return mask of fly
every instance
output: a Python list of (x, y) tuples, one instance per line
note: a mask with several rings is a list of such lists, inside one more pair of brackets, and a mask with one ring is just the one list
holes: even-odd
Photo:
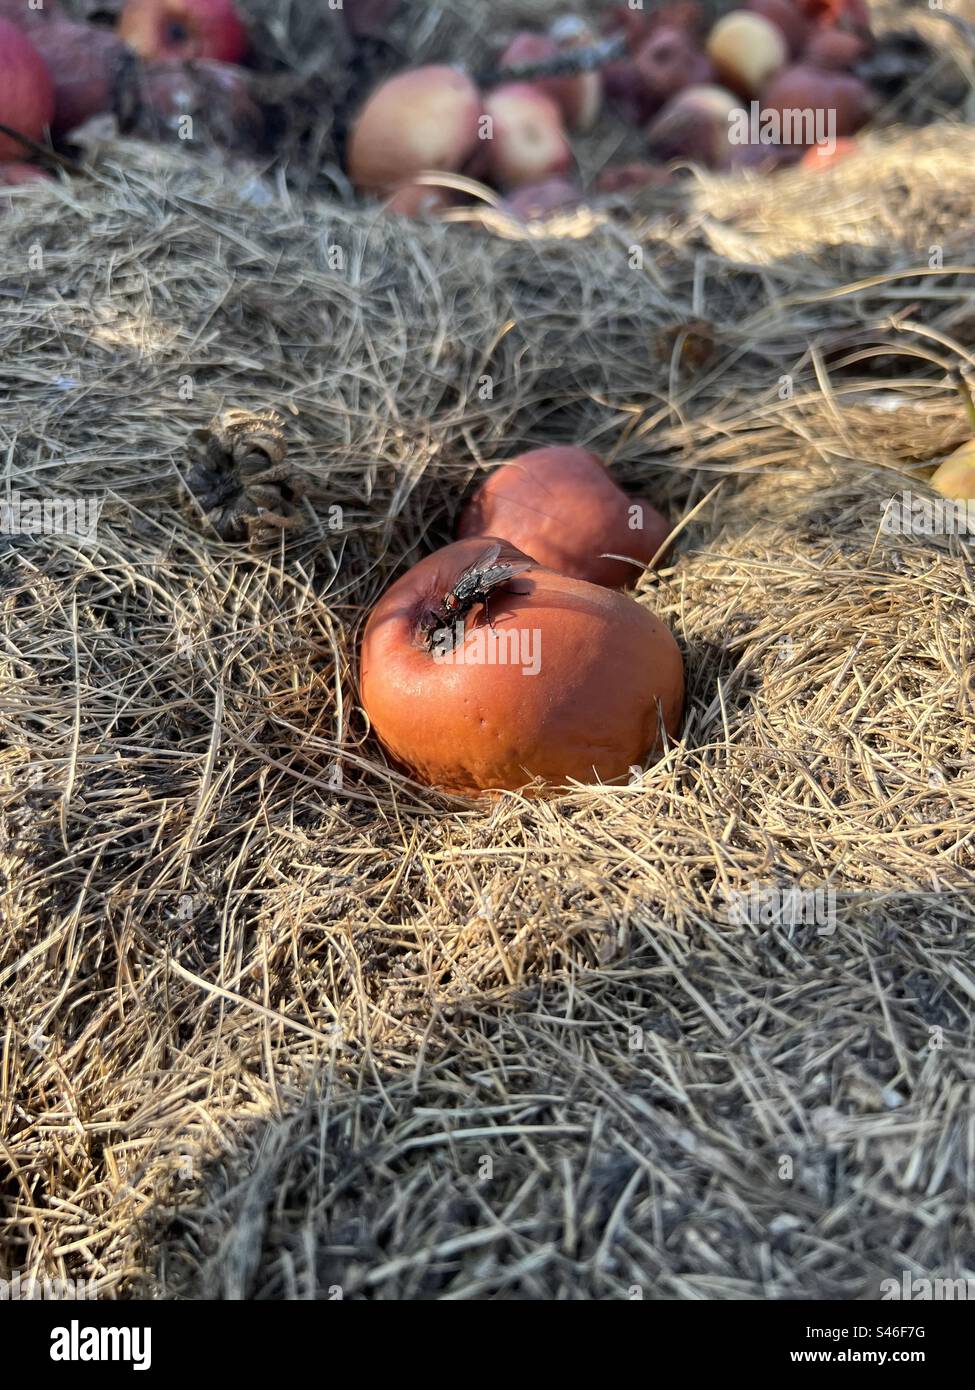
[(431, 649), (437, 636), (441, 631), (455, 632), (458, 624), (462, 629), (469, 612), (478, 604), (483, 605), (488, 623), (492, 625), (490, 615), (490, 599), (491, 593), (534, 565), (532, 560), (519, 560), (501, 564), (496, 563), (501, 552), (501, 542), (494, 542), (471, 566), (462, 573), (452, 588), (445, 593), (438, 607), (429, 609), (423, 619), (421, 625), (427, 647)]

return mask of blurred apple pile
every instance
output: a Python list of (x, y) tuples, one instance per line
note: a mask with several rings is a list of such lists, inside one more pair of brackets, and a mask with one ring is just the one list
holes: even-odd
[[(576, 204), (585, 196), (576, 172), (579, 142), (607, 133), (606, 147), (629, 147), (625, 162), (598, 162), (590, 193), (619, 195), (668, 182), (682, 162), (726, 172), (745, 167), (767, 170), (805, 158), (818, 165), (842, 155), (888, 93), (872, 83), (882, 43), (872, 36), (866, 0), (750, 0), (719, 15), (693, 0), (629, 1), (603, 11), (598, 26), (579, 15), (564, 12), (543, 32), (519, 32), (498, 45), (490, 75), (472, 73), (448, 62), (403, 70), (375, 85), (375, 71), (336, 128), (348, 127), (344, 155), (348, 176), (358, 192), (381, 199), (390, 210), (410, 216), (429, 214), (464, 199), (464, 178), (497, 189), (506, 210), (525, 220)], [(31, 144), (63, 139), (92, 117), (111, 110), (122, 118), (136, 91), (140, 134), (173, 136), (188, 115), (200, 115), (217, 146), (258, 148), (266, 116), (248, 68), (248, 30), (233, 0), (124, 0), (114, 29), (68, 17), (55, 0), (0, 0), (0, 125), (17, 134), (0, 131), (0, 183), (45, 177)], [(829, 144), (807, 131), (764, 139), (753, 127), (745, 139), (732, 123), (754, 105), (763, 115), (808, 110), (828, 122)], [(345, 0), (336, 23), (359, 46), (381, 38), (400, 5), (399, 0)]]
[[(17, 0), (0, 0), (0, 123), (33, 142), (42, 142), (48, 129), (56, 139), (67, 136), (91, 118), (115, 109), (119, 87), (126, 73), (138, 66), (161, 121), (185, 115), (187, 79), (217, 86), (245, 109), (250, 103), (245, 73), (239, 67), (248, 54), (247, 32), (232, 0), (127, 0), (114, 29), (74, 19), (62, 11), (57, 0)], [(14, 135), (0, 132), (0, 182), (13, 183), (46, 176), (37, 165), (28, 163), (32, 150)], [(193, 62), (192, 75), (185, 64)]]
[[(469, 175), (500, 190), (506, 210), (526, 220), (579, 202), (585, 194), (574, 178), (573, 137), (615, 120), (642, 134), (641, 159), (604, 166), (595, 178), (595, 193), (611, 193), (668, 182), (676, 161), (690, 162), (721, 172), (747, 166), (767, 170), (804, 159), (818, 167), (847, 151), (880, 102), (864, 75), (874, 47), (865, 0), (750, 0), (712, 20), (696, 0), (677, 0), (652, 7), (613, 6), (604, 17), (599, 33), (578, 15), (560, 15), (546, 32), (518, 32), (498, 56), (496, 80), (482, 89), (459, 67), (427, 66), (402, 72), (378, 86), (354, 123), (348, 150), (348, 173), (358, 190), (385, 198), (388, 209), (412, 216), (447, 206), (461, 196), (448, 179), (439, 187), (430, 172)], [(760, 119), (789, 111), (812, 111), (820, 125), (768, 121), (764, 139)], [(598, 61), (612, 35), (619, 39), (609, 61)], [(743, 124), (754, 102), (757, 108), (747, 132)], [(573, 50), (580, 57), (579, 71), (570, 70)]]

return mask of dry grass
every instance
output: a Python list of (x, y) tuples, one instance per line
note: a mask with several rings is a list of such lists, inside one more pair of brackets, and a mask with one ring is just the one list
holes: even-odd
[[(885, 503), (967, 433), (946, 369), (971, 358), (975, 133), (947, 126), (883, 136), (876, 159), (763, 184), (708, 179), (634, 229), (589, 212), (563, 237), (415, 226), (295, 194), (184, 154), (119, 143), (99, 151), (93, 180), (18, 196), (4, 219), (1, 442), (10, 487), (30, 496), (87, 496), (103, 503), (96, 541), (12, 538), (0, 553), (3, 931), (0, 941), (0, 1269), (95, 1279), (101, 1296), (345, 1297), (546, 1298), (871, 1298), (889, 1275), (973, 1273), (972, 968), (975, 794), (972, 547), (961, 539), (889, 537), (878, 527)], [(641, 582), (639, 598), (670, 621), (686, 655), (690, 706), (681, 742), (630, 786), (469, 806), (408, 783), (387, 769), (355, 703), (356, 636), (367, 609), (402, 566), (445, 538), (462, 491), (481, 466), (533, 443), (585, 441), (685, 522), (670, 569)], [(199, 533), (182, 507), (186, 439), (225, 404), (277, 408), (289, 422), (291, 456), (315, 481), (300, 539), (253, 555)], [(727, 923), (730, 896), (754, 883), (835, 891), (835, 926)], [(714, 356), (694, 368), (680, 346), (693, 322), (709, 323)]]

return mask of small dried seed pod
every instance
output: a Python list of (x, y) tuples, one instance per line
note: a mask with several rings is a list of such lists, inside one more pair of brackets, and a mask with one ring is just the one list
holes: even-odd
[(192, 511), (197, 520), (201, 518), (224, 540), (262, 546), (279, 542), (282, 531), (300, 531), (303, 522), (296, 506), (307, 491), (307, 480), (288, 460), (282, 419), (273, 409), (256, 412), (233, 408), (214, 418), (206, 428), (195, 431), (190, 447), (192, 463), (186, 482), (192, 499)]

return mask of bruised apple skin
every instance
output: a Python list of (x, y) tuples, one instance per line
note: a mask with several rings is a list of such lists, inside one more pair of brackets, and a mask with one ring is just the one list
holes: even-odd
[[(502, 537), (543, 565), (571, 577), (615, 589), (635, 584), (643, 567), (651, 561), (667, 539), (670, 528), (665, 518), (645, 500), (629, 497), (616, 485), (599, 456), (579, 447), (553, 446), (525, 452), (492, 472), (464, 508), (458, 526), (458, 537), (493, 536)], [(607, 556), (629, 556), (635, 563)]]
[[(491, 595), (491, 628), (479, 606), (466, 619), (464, 640), (451, 655), (493, 649), (502, 660), (443, 660), (427, 648), (417, 628), (428, 608), (435, 607), (492, 542), (479, 536), (451, 544), (420, 561), (387, 590), (370, 615), (361, 644), (360, 695), (375, 734), (394, 760), (419, 780), (452, 793), (473, 797), (484, 791), (520, 789), (537, 777), (550, 786), (621, 779), (663, 742), (658, 720), (658, 701), (669, 738), (677, 738), (684, 700), (683, 662), (673, 635), (659, 619), (627, 596), (532, 564)], [(498, 565), (528, 560), (519, 550), (502, 542)]]

